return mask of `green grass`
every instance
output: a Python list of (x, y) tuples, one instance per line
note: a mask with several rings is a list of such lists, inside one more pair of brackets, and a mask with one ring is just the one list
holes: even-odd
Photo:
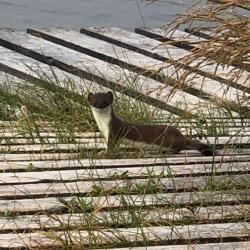
[[(241, 203), (249, 204), (249, 200), (242, 202), (234, 201), (239, 206), (238, 210), (231, 213), (223, 210), (225, 204), (213, 204), (212, 197), (205, 198), (202, 204), (193, 204), (191, 199), (188, 205), (181, 205), (177, 202), (168, 201), (164, 206), (157, 204), (157, 199), (150, 205), (146, 205), (145, 201), (149, 194), (154, 199), (160, 193), (177, 195), (183, 192), (191, 192), (195, 195), (201, 195), (207, 192), (219, 191), (230, 194), (242, 190), (247, 194), (250, 186), (249, 180), (237, 181), (227, 174), (219, 182), (214, 178), (219, 175), (215, 170), (207, 177), (206, 182), (196, 186), (182, 187), (175, 184), (175, 173), (171, 171), (170, 165), (166, 164), (167, 172), (162, 172), (157, 174), (153, 171), (148, 171), (147, 175), (139, 178), (135, 181), (126, 171), (103, 179), (101, 177), (94, 181), (90, 179), (93, 183), (88, 192), (77, 191), (70, 197), (64, 194), (59, 197), (55, 194), (62, 207), (62, 211), (41, 212), (53, 221), (59, 222), (59, 226), (42, 231), (46, 236), (54, 240), (65, 249), (87, 249), (113, 247), (144, 246), (155, 245), (162, 243), (161, 239), (150, 240), (148, 234), (143, 231), (151, 226), (166, 226), (174, 232), (176, 227), (195, 224), (204, 224), (226, 222), (249, 221), (250, 215), (249, 209), (244, 207)], [(7, 83), (2, 83), (0, 87), (0, 110), (1, 120), (16, 122), (16, 128), (6, 125), (1, 125), (2, 130), (11, 131), (15, 129), (19, 136), (28, 138), (30, 143), (34, 143), (38, 139), (40, 144), (49, 144), (48, 139), (41, 135), (44, 131), (55, 133), (59, 143), (70, 143), (75, 144), (78, 155), (74, 155), (75, 151), (71, 150), (66, 151), (76, 160), (87, 158), (94, 163), (91, 167), (95, 172), (95, 161), (102, 158), (115, 159), (119, 158), (166, 157), (168, 156), (155, 151), (142, 151), (129, 148), (120, 148), (108, 153), (104, 150), (94, 149), (87, 149), (84, 144), (77, 141), (79, 139), (78, 132), (97, 132), (98, 130), (87, 102), (87, 95), (90, 90), (96, 93), (97, 89), (81, 89), (73, 80), (68, 79), (63, 82), (64, 90), (60, 89), (62, 85), (55, 74), (53, 79), (45, 75), (40, 77), (50, 83), (43, 86), (34, 82), (16, 84), (14, 89)], [(213, 101), (217, 104), (217, 111), (208, 105), (206, 114), (202, 111), (200, 106), (195, 107), (198, 112), (196, 119), (187, 118), (187, 116), (162, 115), (157, 107), (151, 107), (143, 102), (130, 98), (124, 94), (114, 90), (115, 98), (114, 109), (118, 116), (129, 122), (151, 124), (162, 123), (182, 127), (187, 135), (199, 134), (204, 137), (211, 136), (218, 138), (219, 136), (230, 135), (229, 126), (235, 126), (240, 133), (246, 127), (250, 127), (250, 121), (239, 114), (240, 123), (236, 124), (230, 106), (220, 100)], [(94, 199), (111, 198), (118, 195), (122, 205), (115, 207), (103, 207), (101, 202), (95, 204)], [(125, 229), (130, 227), (138, 228), (138, 235), (142, 237), (137, 240), (129, 240), (119, 229)], [(205, 212), (200, 210), (214, 205), (222, 209), (220, 219), (214, 216), (219, 210)], [(31, 172), (41, 171), (35, 163), (29, 163), (24, 171)], [(7, 209), (0, 214), (1, 218), (15, 217), (15, 213)], [(138, 91), (136, 78), (130, 84), (130, 91)], [(74, 224), (70, 218), (76, 214), (80, 215), (80, 219)], [(59, 217), (61, 213), (68, 213), (70, 217), (66, 221)], [(116, 182), (120, 180), (119, 185), (103, 185), (104, 181)], [(80, 234), (82, 230), (87, 231), (89, 238), (89, 242)], [(129, 198), (133, 194), (141, 198), (141, 203)], [(169, 188), (163, 178), (167, 178), (173, 186)], [(111, 240), (106, 244), (102, 243), (103, 238)], [(192, 176), (185, 176), (186, 180), (192, 181)], [(103, 233), (103, 228), (109, 232), (108, 236)], [(67, 183), (62, 179), (58, 179), (58, 183)], [(12, 153), (9, 149), (0, 153)], [(242, 100), (239, 100), (238, 106), (242, 106)], [(216, 113), (222, 114), (216, 120)], [(63, 233), (58, 235), (59, 228)], [(106, 91), (103, 87), (99, 90)]]

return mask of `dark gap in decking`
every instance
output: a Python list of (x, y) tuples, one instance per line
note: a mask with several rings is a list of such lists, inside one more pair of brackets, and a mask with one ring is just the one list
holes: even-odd
[[(117, 65), (124, 68), (144, 76), (152, 79), (166, 84), (175, 87), (177, 82), (173, 79), (166, 77), (168, 76), (163, 76), (159, 73), (154, 72), (156, 71), (141, 68), (135, 65), (130, 64), (116, 58), (109, 56), (103, 54), (95, 51), (64, 40), (44, 33), (33, 29), (27, 29), (28, 33), (37, 37), (42, 38), (49, 41), (60, 45), (77, 51), (88, 55), (99, 59), (112, 64)], [(190, 87), (186, 87), (180, 90), (182, 90), (188, 93), (196, 96), (205, 100), (209, 100), (210, 99), (212, 95), (207, 94), (200, 90)], [(167, 81), (165, 80), (168, 79)]]
[[(62, 62), (52, 57), (45, 56), (32, 50), (23, 47), (7, 41), (0, 38), (0, 46), (4, 47), (17, 52), (46, 64), (50, 66), (54, 66), (64, 71), (90, 81), (93, 81), (102, 86), (113, 89), (126, 95), (161, 109), (166, 110), (174, 114), (184, 116), (188, 116), (194, 118), (198, 116), (187, 112), (176, 107), (171, 106), (164, 102), (154, 98), (147, 96), (136, 91), (120, 85), (117, 85), (116, 83), (103, 78)], [(0, 63), (0, 70), (18, 77), (20, 78), (20, 72), (22, 75), (26, 75), (26, 78), (30, 76), (17, 70), (12, 69)], [(15, 72), (17, 74), (12, 74)]]
[(82, 28), (80, 31), (82, 33), (98, 39), (100, 39), (113, 44), (142, 54), (160, 61), (167, 62), (171, 63), (172, 65), (176, 65), (180, 67), (189, 71), (191, 70), (192, 71), (204, 76), (224, 83), (232, 87), (236, 88), (245, 92), (250, 93), (250, 88), (242, 86), (242, 85), (232, 82), (231, 81), (229, 85), (229, 81), (222, 78), (218, 76), (213, 75), (197, 69), (192, 68), (191, 66), (185, 65), (169, 59), (156, 53), (150, 52), (146, 50), (142, 49), (139, 48), (133, 45), (128, 44), (117, 40), (98, 33), (92, 31), (87, 29)]
[(194, 28), (185, 28), (185, 30), (184, 28), (185, 32), (189, 33), (189, 34), (202, 38), (209, 40), (212, 39), (212, 36), (209, 35), (201, 32)]

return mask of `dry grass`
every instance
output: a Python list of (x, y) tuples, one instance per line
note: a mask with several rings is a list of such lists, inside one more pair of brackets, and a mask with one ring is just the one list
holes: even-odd
[[(225, 66), (229, 64), (234, 65), (239, 65), (242, 69), (237, 70), (232, 81), (236, 81), (241, 75), (242, 71), (246, 69), (249, 70), (249, 66), (250, 60), (249, 56), (250, 50), (249, 46), (250, 42), (250, 19), (247, 17), (235, 11), (234, 6), (244, 1), (235, 0), (233, 1), (226, 1), (227, 3), (220, 5), (209, 4), (199, 9), (192, 9), (178, 16), (173, 22), (166, 26), (166, 32), (170, 32), (181, 27), (183, 25), (194, 32), (199, 33), (211, 34), (211, 36), (208, 35), (209, 39), (199, 43), (199, 47), (193, 50), (192, 56), (191, 56), (182, 60), (189, 64), (195, 60), (200, 59), (200, 64), (206, 63), (208, 64), (215, 61), (217, 62), (217, 69), (220, 65)], [(247, 79), (246, 83), (249, 87), (249, 79)], [(196, 25), (198, 21), (199, 26)], [(214, 74), (216, 74), (215, 70)]]
[[(243, 206), (242, 203), (249, 204), (249, 180), (242, 175), (236, 178), (233, 174), (223, 176), (220, 172), (216, 173), (215, 166), (211, 163), (212, 173), (206, 174), (208, 166), (204, 164), (204, 173), (196, 176), (177, 176), (168, 165), (151, 167), (148, 172), (139, 178), (131, 174), (132, 170), (124, 171), (121, 166), (118, 174), (108, 175), (99, 177), (96, 170), (103, 170), (95, 167), (96, 158), (100, 157), (95, 150), (88, 152), (82, 147), (78, 160), (84, 157), (93, 162), (93, 166), (80, 169), (87, 170), (88, 176), (82, 179), (56, 179), (56, 183), (62, 183), (65, 194), (60, 193), (61, 199), (54, 186), (53, 180), (46, 180), (47, 188), (44, 193), (37, 193), (33, 190), (14, 185), (17, 193), (26, 190), (22, 195), (26, 195), (32, 199), (35, 195), (56, 197), (63, 209), (45, 211), (41, 208), (41, 213), (32, 212), (25, 218), (18, 216), (18, 212), (7, 209), (0, 214), (3, 220), (12, 218), (15, 223), (18, 219), (31, 220), (35, 232), (42, 229), (45, 236), (50, 238), (63, 249), (84, 249), (120, 247), (147, 246), (161, 244), (172, 244), (176, 243), (160, 235), (156, 230), (149, 233), (150, 227), (159, 226), (165, 226), (170, 231), (169, 235), (176, 235), (177, 243), (183, 244), (196, 243), (188, 239), (182, 242), (182, 227), (193, 225), (201, 225), (211, 223), (249, 221), (249, 206)], [(1, 101), (0, 114), (6, 120), (17, 120), (21, 133), (40, 136), (40, 125), (45, 123), (58, 134), (62, 142), (71, 142), (77, 144), (74, 137), (74, 132), (85, 131), (92, 132), (97, 130), (96, 126), (87, 104), (86, 91), (73, 100), (63, 92), (51, 90), (27, 83), (12, 90), (8, 85), (2, 86), (0, 90)], [(249, 62), (248, 58), (250, 37), (248, 26), (250, 21), (232, 11), (235, 2), (220, 6), (209, 5), (199, 11), (190, 11), (179, 17), (174, 22), (167, 26), (167, 31), (171, 32), (182, 25), (191, 25), (193, 21), (211, 22), (210, 28), (199, 27), (196, 32), (213, 32), (214, 36), (205, 41), (201, 41), (190, 56), (184, 58), (176, 64), (191, 64), (195, 61), (200, 62), (195, 66), (198, 70), (201, 65), (216, 61), (218, 67), (230, 64), (237, 66), (231, 82), (237, 82), (243, 71), (247, 69)], [(227, 123), (235, 124), (229, 107), (222, 100), (216, 100), (218, 108), (225, 109), (227, 120), (211, 119), (214, 115), (213, 111), (206, 116), (201, 113), (198, 120), (192, 121), (185, 120), (186, 124), (191, 125), (187, 129), (187, 134), (192, 130), (217, 137), (228, 133)], [(153, 110), (145, 103), (131, 99), (120, 93), (119, 100), (115, 105), (116, 112), (124, 119), (135, 122), (151, 123), (156, 116)], [(235, 195), (234, 210), (229, 210), (222, 198), (222, 194)], [(123, 151), (107, 157), (114, 158), (124, 158), (146, 156)], [(36, 172), (41, 171), (35, 164), (29, 163), (26, 172)], [(18, 118), (16, 112), (22, 106), (26, 107), (27, 113)], [(184, 121), (183, 118), (168, 117), (168, 122), (178, 123)], [(70, 90), (76, 89), (75, 82), (70, 81), (64, 85)], [(215, 192), (220, 192), (215, 203), (213, 195)], [(247, 124), (243, 122), (239, 125), (239, 132)], [(189, 75), (185, 75), (179, 80), (184, 82)], [(104, 198), (112, 202), (99, 202)], [(189, 198), (176, 199), (182, 195)], [(242, 99), (236, 104), (241, 107)], [(57, 81), (50, 82), (57, 87)], [(90, 179), (93, 174), (96, 180)], [(222, 166), (218, 162), (217, 169)], [(164, 167), (163, 171), (159, 171), (160, 167)], [(237, 195), (241, 190), (243, 195)], [(129, 227), (134, 227), (131, 233)], [(3, 187), (9, 183), (2, 183)], [(26, 230), (17, 229), (22, 232)]]

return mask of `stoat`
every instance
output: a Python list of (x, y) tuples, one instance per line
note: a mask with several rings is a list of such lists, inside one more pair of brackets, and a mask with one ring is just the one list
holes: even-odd
[(125, 139), (130, 140), (134, 142), (146, 144), (151, 145), (156, 145), (164, 149), (168, 150), (172, 153), (177, 153), (185, 149), (195, 149), (201, 152), (201, 154), (206, 156), (210, 156), (214, 155), (215, 151), (207, 145), (196, 140), (194, 140), (183, 135), (179, 130), (172, 126), (160, 125), (153, 125), (135, 124), (124, 121), (117, 117), (114, 112), (112, 108), (113, 98), (113, 93), (109, 91), (110, 92), (104, 93), (100, 92), (95, 94), (91, 93), (88, 94), (88, 101), (92, 111), (95, 120), (97, 124), (100, 131), (105, 138), (107, 145), (108, 149), (116, 145), (121, 139)]

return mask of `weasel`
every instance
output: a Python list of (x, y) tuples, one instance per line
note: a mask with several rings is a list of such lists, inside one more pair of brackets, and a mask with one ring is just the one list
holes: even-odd
[(215, 154), (214, 150), (207, 145), (197, 140), (194, 140), (183, 135), (179, 130), (172, 126), (160, 125), (153, 125), (135, 124), (124, 121), (117, 117), (114, 112), (112, 108), (113, 99), (113, 93), (110, 91), (106, 93), (100, 92), (95, 94), (91, 93), (88, 94), (88, 101), (92, 111), (95, 120), (97, 124), (100, 131), (105, 138), (107, 144), (107, 148), (109, 149), (116, 145), (122, 139), (126, 139), (130, 140), (134, 142), (152, 145), (156, 145), (164, 149), (168, 150), (172, 153), (177, 153), (185, 149), (195, 149), (201, 152), (201, 154), (207, 156), (211, 156)]

